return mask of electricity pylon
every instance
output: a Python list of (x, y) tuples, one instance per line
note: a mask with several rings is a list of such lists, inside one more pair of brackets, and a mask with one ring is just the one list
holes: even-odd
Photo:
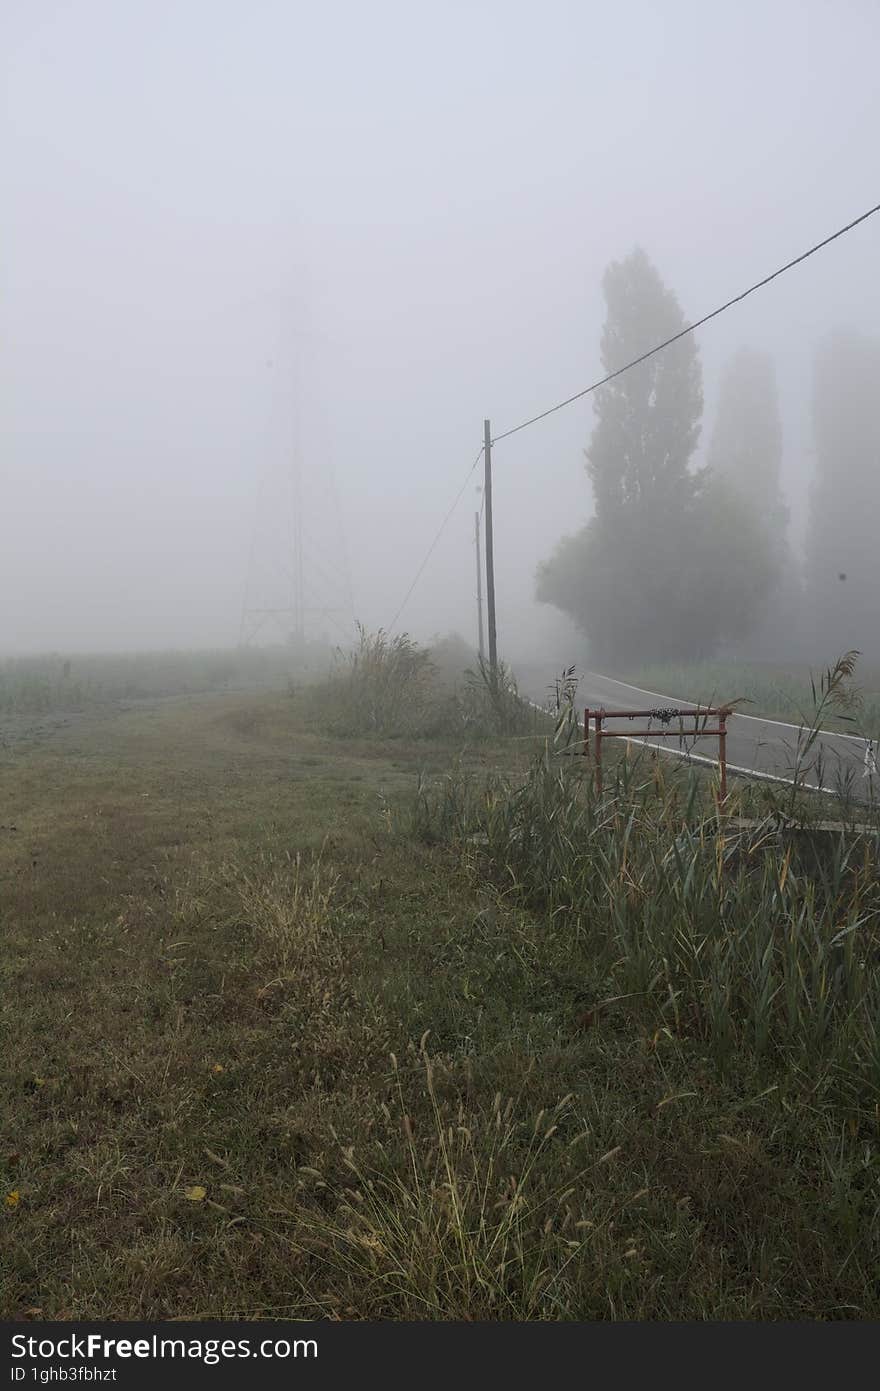
[(346, 542), (331, 460), (323, 443), (327, 433), (314, 429), (315, 403), (306, 399), (303, 385), (302, 330), (295, 331), (288, 312), (282, 325), (278, 352), (266, 362), (277, 383), (258, 484), (255, 513), (240, 627), (241, 645), (270, 640), (301, 646), (307, 641), (349, 640), (354, 635), (354, 605)]

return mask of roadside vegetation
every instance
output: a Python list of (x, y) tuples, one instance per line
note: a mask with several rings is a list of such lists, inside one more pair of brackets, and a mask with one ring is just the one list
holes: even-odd
[(378, 668), (420, 691), (426, 666), (417, 649), (368, 637), (333, 687), (172, 702), (81, 725), (38, 748), (0, 758), (0, 873), (4, 942), (0, 978), (4, 1110), (0, 1146), (0, 1310), (6, 1318), (310, 1317), (411, 1319), (772, 1318), (860, 1319), (880, 1317), (880, 900), (877, 824), (817, 830), (813, 803), (770, 787), (735, 786), (722, 816), (712, 778), (666, 761), (609, 752), (605, 793), (597, 796), (564, 699), (555, 719), (523, 732), (463, 733), (461, 727), (354, 728)]
[(436, 641), (430, 648), (420, 645), (405, 633), (392, 638), (382, 630), (371, 634), (359, 624), (357, 644), (351, 652), (338, 651), (336, 665), (327, 679), (311, 688), (309, 705), (329, 732), (342, 735), (382, 734), (389, 737), (456, 738), (472, 741), (497, 736), (533, 735), (550, 726), (542, 714), (520, 697), (514, 677), (502, 662), (494, 671), (455, 635)]

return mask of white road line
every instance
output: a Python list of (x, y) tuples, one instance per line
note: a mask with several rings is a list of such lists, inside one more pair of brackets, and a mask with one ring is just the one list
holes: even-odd
[[(636, 744), (682, 758), (689, 762), (697, 762), (714, 767), (719, 767), (718, 760), (669, 747), (641, 741), (630, 736), (614, 736), (625, 738), (626, 742)], [(782, 783), (788, 786), (794, 786), (794, 780), (760, 770), (746, 768), (740, 765), (735, 765), (728, 762), (726, 766), (728, 771), (741, 773), (747, 776)], [(825, 793), (833, 796), (838, 794), (835, 790), (823, 786), (801, 783), (802, 788), (819, 793)]]
[[(680, 699), (645, 689), (593, 671), (584, 672), (584, 678), (591, 676), (628, 689), (663, 700), (669, 700)], [(773, 724), (797, 731), (810, 726), (806, 724), (796, 725), (766, 717), (753, 716), (733, 709), (731, 713), (737, 718), (748, 719), (764, 724)], [(866, 742), (866, 737), (822, 729), (820, 733), (829, 734), (836, 738), (847, 739), (862, 743)], [(692, 704), (695, 702), (684, 702)]]
[[(616, 734), (614, 738), (621, 738), (627, 743), (657, 750), (659, 752), (715, 768), (720, 766), (718, 760), (701, 755), (694, 754), (687, 750), (676, 749), (664, 744), (658, 744), (632, 736)], [(769, 780), (784, 784), (790, 787), (794, 785), (794, 778), (787, 778), (764, 771), (732, 764), (727, 762), (726, 766), (729, 771), (764, 780)], [(813, 785), (805, 782), (800, 785), (802, 789), (833, 796), (839, 795), (839, 790)], [(527, 698), (526, 703), (536, 710), (546, 715), (554, 712)], [(629, 689), (638, 690), (645, 694), (658, 694), (644, 691), (629, 685)], [(578, 730), (584, 729), (582, 722), (578, 721)], [(610, 680), (614, 678), (602, 678)]]

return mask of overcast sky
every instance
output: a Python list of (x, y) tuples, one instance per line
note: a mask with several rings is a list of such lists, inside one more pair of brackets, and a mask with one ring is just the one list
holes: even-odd
[[(880, 200), (879, 0), (634, 0), (630, 3), (348, 0), (6, 0), (2, 25), (2, 155), (5, 234), (0, 283), (4, 332), (0, 538), (0, 651), (234, 643), (250, 568), (280, 556), (281, 487), (271, 482), (301, 442), (310, 589), (326, 593), (350, 565), (357, 615), (370, 627), (389, 624), (480, 446), (484, 415), (499, 433), (598, 376), (604, 265), (641, 243), (694, 319)], [(878, 330), (880, 218), (864, 225), (699, 333), (706, 388), (705, 441), (712, 430), (716, 383), (725, 358), (743, 344), (771, 352), (777, 365), (785, 439), (784, 481), (796, 528), (803, 527), (810, 475), (809, 365), (815, 340), (838, 323)], [(562, 533), (582, 525), (591, 508), (582, 455), (593, 417), (587, 400), (498, 446), (494, 457), (499, 650), (518, 653), (561, 621), (532, 601), (534, 569)], [(399, 622), (421, 637), (454, 629), (473, 637), (475, 475)]]

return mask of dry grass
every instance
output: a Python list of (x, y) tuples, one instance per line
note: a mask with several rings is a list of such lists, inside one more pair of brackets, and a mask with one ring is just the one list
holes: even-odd
[[(802, 1070), (745, 1047), (720, 1071), (707, 1038), (646, 997), (622, 990), (592, 931), (483, 870), (484, 846), (461, 850), (436, 829), (432, 844), (412, 834), (417, 785), (442, 781), (455, 749), (449, 743), (330, 739), (317, 731), (300, 703), (259, 696), (184, 703), (80, 724), (0, 765), (0, 856), (4, 949), (0, 963), (3, 1090), (0, 1197), (19, 1196), (1, 1211), (0, 1309), (6, 1317), (109, 1318), (324, 1316), (350, 1318), (877, 1317), (878, 1114), (830, 1093)], [(465, 769), (476, 787), (494, 766), (526, 785), (527, 746), (518, 741), (470, 750)]]

